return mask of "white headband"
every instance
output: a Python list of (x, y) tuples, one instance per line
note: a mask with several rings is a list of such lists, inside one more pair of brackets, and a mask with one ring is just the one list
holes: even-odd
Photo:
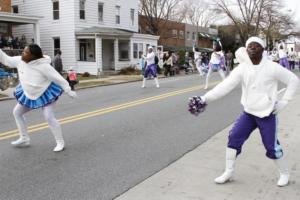
[(257, 37), (250, 37), (246, 42), (246, 49), (250, 43), (255, 42), (259, 44), (264, 48), (265, 48), (265, 43), (261, 38)]
[(151, 47), (150, 45), (148, 48), (149, 51), (149, 49), (153, 49), (152, 45)]

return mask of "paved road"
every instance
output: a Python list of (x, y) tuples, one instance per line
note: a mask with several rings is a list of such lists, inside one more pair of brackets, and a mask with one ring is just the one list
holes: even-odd
[[(65, 151), (60, 153), (51, 152), (54, 146), (54, 140), (48, 128), (43, 125), (44, 121), (40, 110), (29, 113), (26, 117), (31, 129), (32, 147), (21, 149), (12, 148), (9, 144), (11, 140), (16, 139), (15, 123), (11, 114), (15, 101), (4, 101), (0, 103), (0, 199), (20, 199), (24, 200), (47, 199), (93, 199), (108, 200), (114, 198), (181, 157), (233, 122), (241, 110), (241, 106), (235, 103), (240, 95), (240, 89), (235, 90), (228, 96), (209, 105), (206, 112), (196, 118), (187, 112), (187, 99), (192, 95), (199, 95), (204, 93), (202, 86), (204, 80), (200, 81), (197, 75), (170, 78), (161, 80), (161, 88), (157, 89), (152, 81), (147, 82), (147, 88), (142, 89), (139, 82), (88, 89), (78, 91), (79, 98), (74, 101), (65, 96), (58, 101), (56, 110), (57, 116), (62, 121), (67, 147)], [(219, 80), (219, 76), (213, 76), (212, 81)]]

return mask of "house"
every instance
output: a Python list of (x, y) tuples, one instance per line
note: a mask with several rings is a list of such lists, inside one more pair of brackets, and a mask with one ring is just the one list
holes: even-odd
[[(164, 46), (164, 50), (174, 50), (176, 51), (182, 49), (187, 50), (191, 50), (193, 45), (199, 46), (201, 51), (211, 51), (213, 44), (213, 40), (217, 39), (218, 31), (217, 29), (208, 28), (202, 27), (198, 27), (190, 24), (178, 22), (170, 20), (161, 20), (158, 22), (159, 32), (159, 36), (160, 36), (158, 44)], [(147, 17), (140, 14), (139, 19), (139, 32), (142, 33), (147, 34), (152, 32), (151, 28), (147, 24)]]
[[(14, 43), (11, 41), (22, 42), (21, 37), (17, 38), (13, 33), (13, 30), (12, 30), (14, 26), (23, 25), (27, 25), (32, 36), (32, 40), (35, 40), (38, 44), (40, 41), (40, 36), (39, 21), (40, 21), (42, 17), (38, 16), (28, 15), (22, 15), (18, 14), (18, 12), (17, 8), (13, 7), (11, 4), (11, 0), (0, 0), (0, 34), (1, 38), (0, 44), (1, 48), (3, 48), (7, 51), (12, 49), (13, 48), (15, 49), (17, 45), (11, 43)], [(26, 43), (26, 41), (23, 42)]]
[[(124, 1), (126, 0), (56, 0), (32, 0), (28, 1), (20, 0), (12, 0), (12, 6), (18, 8), (19, 13), (26, 14), (32, 14), (44, 17), (40, 21), (40, 43), (43, 50), (48, 55), (53, 58), (59, 48), (62, 52), (62, 58), (65, 70), (72, 66), (80, 73), (88, 72), (92, 74), (100, 74), (106, 71), (117, 71), (123, 68), (137, 64), (139, 57), (139, 52), (146, 53), (146, 48), (150, 45), (156, 47), (159, 36), (154, 36), (142, 34), (138, 34), (138, 0)], [(33, 36), (28, 26), (13, 26), (13, 33), (17, 35), (19, 33), (25, 34), (28, 39)]]

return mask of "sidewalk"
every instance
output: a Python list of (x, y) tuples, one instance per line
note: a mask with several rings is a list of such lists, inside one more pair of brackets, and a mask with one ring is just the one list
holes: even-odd
[(114, 200), (242, 200), (300, 200), (300, 161), (299, 157), (300, 133), (300, 92), (298, 90), (293, 101), (291, 101), (287, 108), (280, 113), (279, 118), (279, 138), (289, 165), (291, 175), (289, 186), (281, 188), (276, 185), (279, 173), (277, 171), (272, 161), (265, 156), (265, 151), (261, 141), (260, 135), (257, 130), (253, 132), (249, 139), (244, 145), (242, 154), (237, 158), (234, 181), (223, 185), (216, 185), (213, 180), (223, 172), (225, 163), (225, 151), (228, 133), (231, 127), (226, 128), (217, 134), (194, 150), (188, 153), (177, 161), (123, 194)]

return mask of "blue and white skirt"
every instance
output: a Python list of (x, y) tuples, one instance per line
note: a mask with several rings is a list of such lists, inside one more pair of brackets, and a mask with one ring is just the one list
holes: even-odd
[(34, 100), (29, 99), (24, 93), (24, 92), (22, 87), (20, 83), (16, 88), (14, 92), (14, 95), (17, 100), (20, 104), (32, 109), (36, 109), (41, 107), (45, 107), (45, 106), (50, 104), (56, 101), (63, 92), (62, 88), (58, 85), (52, 82), (47, 89), (38, 99)]

